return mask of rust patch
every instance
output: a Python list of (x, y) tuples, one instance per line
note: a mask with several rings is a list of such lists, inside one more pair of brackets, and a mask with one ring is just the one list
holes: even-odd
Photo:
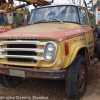
[[(27, 68), (15, 67), (10, 67), (6, 66), (8, 67), (4, 66), (0, 66), (0, 70), (1, 70), (0, 74), (3, 74), (13, 76), (13, 74), (15, 75), (14, 76), (16, 75), (16, 77), (19, 72), (22, 73), (22, 75), (18, 75), (19, 77), (23, 77), (23, 74), (22, 72), (25, 72), (25, 77), (28, 78), (35, 78), (48, 79), (64, 79), (66, 75), (66, 70), (65, 69), (63, 70), (43, 70), (31, 68)], [(10, 70), (14, 70), (12, 71), (15, 72), (17, 71), (17, 74), (15, 74), (13, 73), (12, 75), (10, 72)]]
[(0, 28), (0, 33), (6, 32), (12, 30), (12, 28)]

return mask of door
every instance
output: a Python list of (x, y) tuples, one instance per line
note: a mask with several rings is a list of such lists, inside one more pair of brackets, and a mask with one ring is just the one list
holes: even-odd
[(86, 37), (85, 41), (86, 39), (86, 44), (88, 48), (90, 55), (92, 55), (94, 51), (94, 38), (93, 34), (92, 29), (90, 26), (89, 20), (87, 12), (87, 10), (83, 8), (80, 8), (80, 12), (79, 10), (80, 14), (80, 19), (81, 25), (83, 29), (85, 34), (85, 39)]

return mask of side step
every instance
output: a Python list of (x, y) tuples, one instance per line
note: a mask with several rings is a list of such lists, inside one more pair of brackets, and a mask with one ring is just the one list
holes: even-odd
[(95, 65), (99, 60), (100, 59), (91, 57), (90, 60), (90, 65), (91, 67)]

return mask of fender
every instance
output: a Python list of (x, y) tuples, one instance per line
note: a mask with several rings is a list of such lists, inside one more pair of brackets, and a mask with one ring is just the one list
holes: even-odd
[(83, 45), (81, 42), (77, 42), (73, 44), (69, 47), (69, 54), (65, 56), (64, 63), (65, 61), (64, 66), (64, 68), (68, 67), (74, 60), (76, 57), (80, 49), (81, 50), (83, 47), (85, 51), (85, 58), (89, 66), (90, 64), (90, 60), (88, 59), (90, 59), (89, 55), (88, 51), (89, 52), (87, 47), (85, 46), (87, 45)]
[(85, 58), (89, 66), (90, 64), (90, 60), (88, 59), (90, 59), (87, 47), (83, 45), (78, 45), (80, 46), (77, 46), (73, 52), (70, 60), (69, 65), (73, 62), (77, 55), (79, 51), (79, 50), (84, 49), (85, 51)]

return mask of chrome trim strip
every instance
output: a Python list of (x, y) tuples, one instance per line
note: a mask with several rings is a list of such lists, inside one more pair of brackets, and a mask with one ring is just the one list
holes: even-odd
[(0, 49), (0, 52), (9, 51), (28, 51), (40, 53), (43, 53), (45, 51), (43, 49), (39, 49), (27, 48), (2, 48), (4, 49)]
[(10, 58), (27, 58), (37, 60), (44, 60), (44, 58), (42, 57), (34, 56), (30, 56), (18, 55), (3, 55), (3, 57)]
[(14, 41), (4, 41), (0, 42), (0, 45), (9, 44), (33, 44), (40, 45), (44, 45), (48, 42), (35, 41), (29, 41), (21, 40), (18, 40)]

